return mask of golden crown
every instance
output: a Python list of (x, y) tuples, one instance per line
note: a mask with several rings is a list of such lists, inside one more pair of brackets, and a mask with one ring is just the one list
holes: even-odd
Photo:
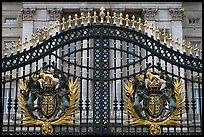
[(162, 84), (161, 80), (160, 79), (160, 73), (161, 75), (160, 71), (157, 71), (157, 74), (152, 74), (151, 70), (149, 68), (146, 73), (146, 77), (148, 78), (147, 87), (154, 88), (160, 88)]

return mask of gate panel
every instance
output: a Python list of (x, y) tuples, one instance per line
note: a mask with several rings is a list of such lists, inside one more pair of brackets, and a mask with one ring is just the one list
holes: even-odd
[(94, 39), (94, 65), (95, 67), (93, 72), (94, 80), (94, 90), (93, 94), (94, 98), (93, 115), (94, 132), (98, 133), (101, 134), (107, 134), (105, 133), (109, 130), (110, 114), (110, 96), (109, 85), (109, 81), (103, 79), (109, 79), (109, 69), (108, 71), (109, 65), (109, 51), (107, 48), (109, 45), (109, 43), (107, 39), (103, 39), (101, 36), (100, 39)]
[[(19, 82), (30, 77), (42, 67), (44, 68), (49, 67), (56, 69), (66, 75), (72, 77), (78, 77), (80, 85), (79, 92), (79, 113), (74, 115), (79, 121), (72, 120), (77, 126), (56, 126), (53, 134), (59, 135), (66, 134), (73, 134), (77, 135), (90, 134), (112, 134), (145, 135), (149, 134), (148, 128), (141, 126), (131, 126), (129, 122), (124, 121), (132, 116), (125, 114), (123, 95), (124, 97), (123, 84), (124, 81), (144, 72), (148, 62), (152, 64), (152, 71), (155, 72), (158, 67), (156, 63), (161, 63), (162, 71), (172, 78), (180, 77), (183, 82), (183, 90), (185, 93), (185, 113), (180, 115), (183, 119), (180, 126), (161, 126), (161, 134), (165, 135), (168, 134), (178, 135), (185, 134), (201, 134), (202, 124), (202, 66), (200, 58), (193, 58), (185, 53), (181, 53), (170, 48), (166, 44), (162, 44), (146, 34), (120, 26), (105, 24), (97, 25), (93, 24), (88, 26), (76, 27), (63, 32), (47, 40), (30, 50), (8, 57), (3, 58), (2, 67), (2, 94), (3, 134), (41, 134), (40, 130), (40, 126), (35, 126), (25, 127), (21, 126), (22, 122), (17, 121), (23, 117), (18, 114), (18, 107), (19, 101), (17, 95)], [(48, 66), (44, 66), (42, 62), (47, 62)]]

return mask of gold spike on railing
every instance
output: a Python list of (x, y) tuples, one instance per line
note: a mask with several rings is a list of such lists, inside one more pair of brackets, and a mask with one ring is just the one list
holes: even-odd
[(133, 14), (132, 18), (131, 23), (132, 21), (132, 28), (135, 28), (135, 16)]
[(111, 17), (109, 11), (107, 12), (106, 21), (108, 25), (110, 23), (110, 19)]
[(66, 22), (64, 16), (62, 19), (62, 24), (61, 22), (62, 27), (62, 31), (66, 30), (65, 29), (65, 26)]
[(200, 55), (202, 58), (202, 50), (200, 50)]
[(155, 31), (157, 35), (157, 40), (160, 40), (160, 31), (157, 25), (156, 31)]
[(35, 41), (35, 37), (33, 33), (31, 35), (30, 43), (31, 43), (30, 47), (34, 46)]
[(145, 21), (143, 26), (144, 28), (144, 32), (146, 35), (148, 27), (147, 21)]
[(40, 34), (40, 28), (38, 28), (37, 33), (36, 40), (37, 38), (37, 43), (41, 42), (40, 41), (41, 32)]
[(81, 12), (81, 18), (80, 16), (81, 22), (82, 27), (84, 25), (84, 21), (86, 17), (85, 16), (83, 12)]
[(50, 23), (49, 30), (49, 36), (51, 37), (52, 36), (52, 32), (53, 28), (52, 23)]
[(151, 23), (151, 25), (149, 29), (151, 30), (151, 35), (153, 38), (154, 33), (152, 32), (154, 32), (153, 23)]
[(126, 18), (125, 19), (127, 28), (129, 25), (129, 20), (130, 22), (129, 16), (130, 15), (126, 14)]
[(56, 20), (56, 26), (55, 24), (56, 34), (60, 33), (59, 32), (59, 27), (60, 25), (58, 20)]
[(5, 43), (4, 46), (4, 56), (7, 56), (8, 54), (8, 50), (7, 43)]
[(100, 10), (99, 17), (100, 15), (101, 23), (105, 22), (104, 21), (105, 13), (104, 12), (105, 8), (101, 7)]
[(23, 44), (24, 46), (23, 50), (26, 50), (28, 42), (27, 37), (25, 37), (25, 40)]
[[(47, 30), (48, 32), (47, 27), (44, 26), (43, 32), (44, 30), (43, 35), (43, 40), (45, 40), (47, 36)], [(57, 31), (56, 30), (56, 32), (57, 32)]]
[(113, 14), (113, 18), (112, 16), (113, 20), (113, 24), (116, 25), (117, 18), (116, 13), (115, 11)]
[(143, 23), (142, 25), (141, 19), (140, 17), (138, 22), (139, 28), (137, 29), (141, 31), (142, 27)]
[(75, 24), (75, 28), (78, 24), (78, 21), (79, 19), (77, 14), (75, 14), (75, 20), (74, 18)]
[(190, 45), (188, 47), (190, 56), (191, 54), (192, 56), (192, 46), (190, 41), (188, 45)]
[(16, 42), (12, 41), (10, 49), (11, 49), (11, 54), (15, 53), (14, 52), (15, 45), (13, 44)]
[(166, 39), (167, 37), (166, 34), (166, 30), (164, 28), (163, 33), (162, 35), (164, 39), (163, 41), (165, 45), (167, 41)]
[(197, 43), (196, 44), (196, 48), (194, 50), (196, 53), (196, 57), (200, 56), (199, 55), (198, 51), (199, 53), (199, 49)]
[(94, 11), (93, 20), (93, 22), (95, 25), (98, 17), (96, 11)]
[(169, 42), (170, 49), (171, 48), (173, 48), (173, 43), (172, 34), (170, 32), (170, 37), (168, 38)]
[(178, 37), (176, 37), (175, 44), (177, 50), (179, 50), (179, 46)]
[(185, 52), (186, 54), (186, 48), (187, 46), (185, 40), (183, 40), (182, 45), (184, 54)]
[(88, 12), (87, 20), (88, 18), (87, 23), (88, 24), (92, 23), (91, 22), (91, 17), (92, 19), (90, 12)]
[(22, 47), (21, 41), (20, 37), (19, 39), (18, 37), (17, 49), (17, 53), (21, 52), (20, 51), (21, 45)]
[(71, 24), (73, 20), (71, 19), (71, 15), (69, 15), (69, 18), (67, 22), (68, 22), (68, 28), (71, 28)]
[(123, 19), (124, 20), (122, 12), (121, 14), (120, 12), (119, 23), (122, 27), (123, 23)]

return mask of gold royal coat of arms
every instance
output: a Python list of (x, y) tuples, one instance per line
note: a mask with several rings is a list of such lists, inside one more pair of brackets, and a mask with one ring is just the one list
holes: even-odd
[[(125, 99), (125, 108), (127, 111), (126, 113), (133, 117), (127, 120), (130, 121), (130, 125), (138, 125), (149, 126), (149, 133), (152, 135), (161, 135), (161, 126), (171, 126), (169, 125), (176, 126), (181, 124), (179, 122), (183, 119), (179, 116), (183, 113), (184, 104), (183, 99), (184, 99), (184, 95), (182, 91), (182, 82), (178, 77), (174, 80), (167, 75), (161, 72), (161, 66), (158, 62), (157, 71), (154, 73), (152, 72), (150, 66), (152, 64), (148, 64), (147, 68), (145, 69), (144, 73), (137, 76), (133, 79), (127, 80), (129, 81), (124, 82)], [(165, 87), (161, 88), (163, 83), (165, 83)]]
[(19, 107), (19, 112), (24, 116), (20, 121), (24, 121), (23, 125), (28, 126), (33, 126), (40, 125), (42, 134), (47, 135), (52, 134), (54, 129), (53, 130), (53, 125), (74, 125), (73, 120), (78, 120), (72, 115), (78, 113), (78, 105), (79, 95), (77, 91), (79, 86), (77, 79), (70, 79), (63, 74), (58, 71), (55, 71), (47, 68), (43, 69), (41, 68), (39, 72), (33, 75), (29, 80), (25, 80), (21, 82), (19, 86), (20, 90), (19, 95), (20, 106)]

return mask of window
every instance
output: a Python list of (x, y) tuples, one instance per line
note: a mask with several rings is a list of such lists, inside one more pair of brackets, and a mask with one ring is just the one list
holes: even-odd
[[(194, 96), (196, 103), (196, 108), (195, 113), (198, 114), (202, 114), (202, 89), (201, 87), (199, 91), (199, 89), (200, 88), (194, 88)], [(200, 101), (199, 98), (199, 93), (200, 92)], [(201, 107), (201, 111), (200, 108), (200, 106)], [(201, 103), (201, 106), (200, 105)]]
[(77, 43), (71, 43), (70, 46), (70, 51), (71, 55), (70, 53), (70, 61), (74, 61), (75, 57), (75, 53), (71, 53), (72, 52), (75, 51), (75, 44)]
[(197, 24), (201, 23), (200, 22), (200, 18), (189, 18), (188, 21), (188, 23), (192, 25)]
[[(128, 51), (139, 56), (139, 46), (135, 45), (131, 44), (133, 43), (128, 43)], [(131, 61), (135, 59), (136, 61), (137, 59), (137, 57), (132, 55), (133, 54), (128, 54), (129, 61), (130, 59)]]
[(17, 23), (17, 19), (15, 18), (6, 18), (5, 21), (6, 24), (16, 24)]
[[(10, 88), (5, 88), (4, 92), (2, 89), (2, 99), (4, 103), (2, 103), (3, 112), (4, 114), (8, 114), (8, 107), (7, 109), (8, 106), (9, 94), (11, 94), (11, 99), (13, 103), (14, 97), (14, 91), (12, 87), (10, 92)], [(10, 111), (11, 115), (14, 111), (13, 106)]]
[(192, 47), (192, 56), (196, 58), (196, 51), (193, 50), (196, 48), (196, 43), (199, 49), (200, 42), (198, 41), (191, 41)]

